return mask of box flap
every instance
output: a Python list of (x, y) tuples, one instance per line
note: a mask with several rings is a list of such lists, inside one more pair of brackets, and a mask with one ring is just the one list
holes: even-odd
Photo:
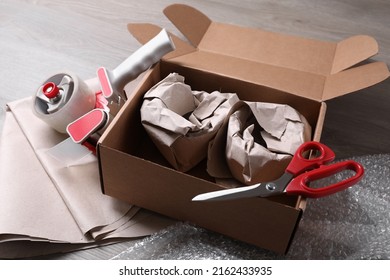
[(334, 57), (333, 66), (330, 74), (337, 73), (352, 66), (373, 56), (378, 53), (379, 48), (376, 40), (369, 36), (363, 35), (356, 35), (341, 41), (337, 44), (336, 51)]
[(181, 4), (174, 4), (165, 8), (163, 12), (167, 17), (178, 29), (193, 45), (197, 47), (202, 40), (204, 35), (208, 31), (209, 27), (212, 22), (208, 17), (201, 12), (189, 6)]
[[(164, 58), (175, 63), (201, 70), (208, 71), (260, 84), (314, 100), (322, 101), (352, 92), (377, 83), (385, 79), (390, 75), (386, 65), (352, 68), (357, 64), (376, 54), (378, 50), (378, 44), (372, 37), (361, 35), (351, 37), (336, 43), (304, 38), (257, 29), (249, 28), (214, 22), (198, 10), (182, 4), (174, 4), (164, 9), (165, 14), (190, 42), (193, 47), (173, 35), (177, 50)], [(140, 41), (145, 43), (145, 38), (150, 39), (150, 25), (129, 25), (129, 31)], [(153, 34), (158, 32), (158, 27), (153, 27)], [(368, 71), (378, 71), (373, 73)], [(360, 79), (356, 82), (356, 77)]]
[[(158, 26), (152, 24), (144, 23), (132, 23), (127, 25), (128, 31), (142, 44), (146, 43), (154, 37), (160, 32), (162, 28)], [(181, 56), (188, 53), (196, 51), (196, 48), (185, 42), (176, 36), (168, 32), (175, 45), (175, 50), (165, 55), (162, 59), (169, 59), (176, 56)]]
[(388, 68), (386, 64), (382, 62), (374, 62), (368, 64), (346, 70), (330, 76), (326, 81), (324, 88), (323, 100), (327, 100), (359, 90), (376, 84), (384, 80), (389, 77), (389, 72)]
[(223, 55), (206, 52), (193, 52), (184, 56), (179, 56), (169, 60), (180, 65), (184, 65), (191, 68), (214, 73), (222, 74), (225, 76), (238, 79), (249, 82), (301, 96), (315, 100), (322, 100), (322, 91), (324, 86), (325, 80), (323, 76), (313, 74), (281, 67), (253, 62), (231, 57), (228, 59)]

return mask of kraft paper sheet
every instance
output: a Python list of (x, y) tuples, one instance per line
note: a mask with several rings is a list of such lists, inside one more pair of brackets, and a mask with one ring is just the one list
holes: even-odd
[[(155, 214), (102, 194), (100, 186), (97, 160), (92, 158), (82, 164), (69, 166), (50, 155), (49, 151), (68, 137), (55, 131), (42, 121), (33, 115), (31, 108), (31, 97), (8, 104), (3, 131), (0, 138), (0, 214), (0, 257), (4, 258), (13, 257), (28, 257), (58, 250), (64, 251), (94, 246), (104, 243), (116, 241), (120, 238), (131, 238), (149, 235), (171, 224), (172, 220), (167, 219)], [(26, 244), (33, 241), (34, 245), (27, 246)], [(58, 244), (50, 247), (49, 243)]]

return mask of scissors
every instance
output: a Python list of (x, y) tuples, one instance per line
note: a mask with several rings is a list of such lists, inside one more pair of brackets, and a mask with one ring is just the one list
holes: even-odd
[[(331, 162), (335, 159), (335, 154), (330, 148), (323, 144), (315, 141), (310, 141), (302, 144), (298, 149), (281, 177), (274, 181), (259, 183), (254, 185), (223, 190), (205, 193), (195, 196), (191, 201), (209, 201), (228, 200), (252, 197), (268, 197), (278, 195), (285, 193), (289, 195), (300, 195), (311, 198), (317, 198), (330, 195), (343, 190), (359, 182), (364, 174), (364, 169), (362, 165), (352, 160), (344, 161), (328, 165), (324, 165)], [(346, 179), (324, 187), (315, 188), (309, 186), (310, 182), (330, 177), (345, 170), (352, 170), (354, 175)], [(305, 158), (311, 152), (313, 157)], [(314, 152), (317, 155), (313, 156)]]

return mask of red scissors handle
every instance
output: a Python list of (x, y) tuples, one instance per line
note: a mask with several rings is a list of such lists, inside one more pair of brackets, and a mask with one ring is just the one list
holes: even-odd
[[(287, 165), (286, 171), (296, 176), (302, 173), (311, 169), (319, 168), (320, 166), (330, 162), (335, 159), (335, 154), (330, 148), (323, 144), (315, 141), (309, 141), (311, 142), (306, 142), (301, 145), (296, 152), (288, 166)], [(315, 151), (320, 153), (312, 158), (305, 158), (305, 153), (311, 151)]]
[[(354, 161), (350, 160), (325, 166), (321, 166), (320, 168), (309, 171), (298, 176), (293, 179), (289, 184), (285, 190), (287, 194), (300, 195), (307, 197), (313, 198), (317, 198), (333, 194), (337, 192), (345, 189), (359, 182), (364, 174), (364, 169), (362, 165)], [(317, 180), (329, 177), (338, 173), (339, 173), (345, 170), (351, 170), (355, 172), (355, 175), (346, 179), (331, 185), (325, 187), (317, 188), (310, 188), (308, 184)]]

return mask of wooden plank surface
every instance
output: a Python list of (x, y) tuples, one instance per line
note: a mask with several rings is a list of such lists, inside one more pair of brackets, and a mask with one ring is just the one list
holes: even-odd
[[(141, 45), (127, 33), (126, 24), (130, 22), (149, 22), (165, 27), (177, 35), (181, 36), (162, 13), (163, 8), (177, 1), (163, 0), (119, 0), (113, 1), (91, 0), (76, 1), (56, 0), (0, 0), (0, 129), (4, 123), (5, 103), (32, 95), (43, 80), (52, 74), (64, 69), (72, 71), (84, 79), (94, 77), (97, 67), (102, 66), (112, 69)], [(390, 0), (285, 0), (281, 1), (265, 0), (221, 0), (205, 1), (185, 0), (180, 2), (191, 5), (206, 13), (212, 20), (244, 26), (263, 28), (268, 30), (324, 40), (337, 41), (353, 35), (362, 34), (370, 35), (377, 39), (380, 49), (379, 54), (372, 59), (390, 63)], [(348, 158), (353, 156), (382, 153), (390, 153), (390, 78), (380, 84), (327, 102), (328, 110), (323, 133), (322, 141), (334, 149), (338, 157)], [(53, 256), (52, 258), (69, 259), (106, 259), (114, 256), (133, 243), (129, 242), (67, 254)]]

